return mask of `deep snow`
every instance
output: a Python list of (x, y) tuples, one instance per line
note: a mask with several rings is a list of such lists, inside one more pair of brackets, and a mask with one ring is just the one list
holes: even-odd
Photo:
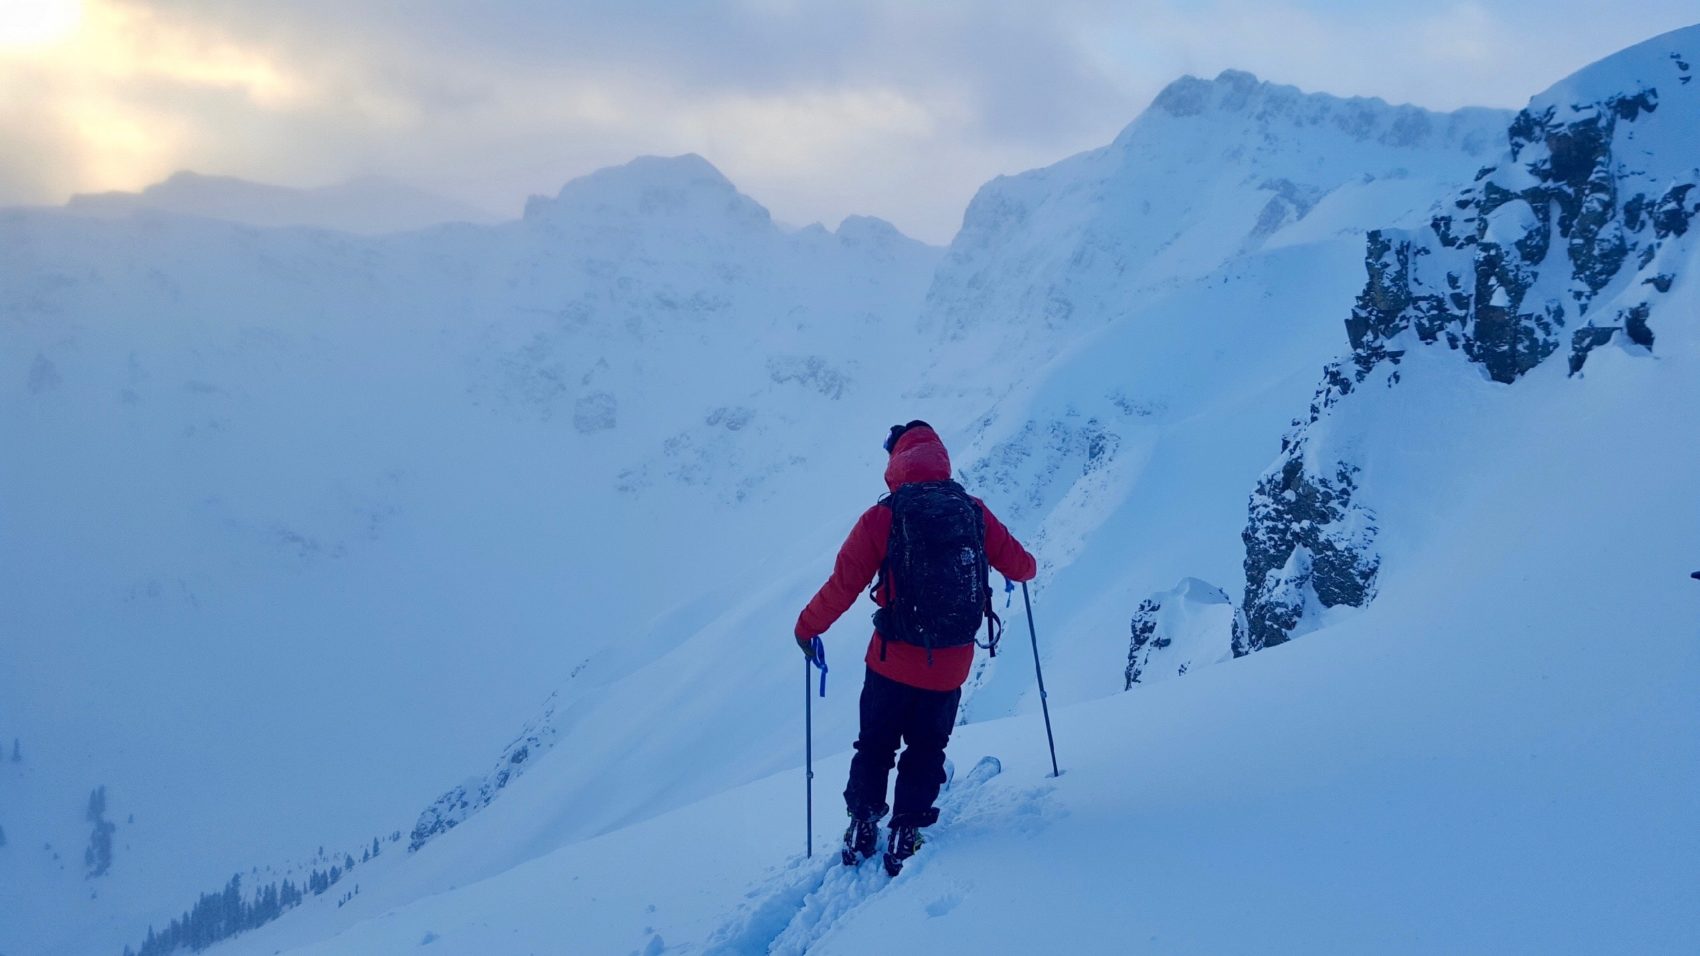
[[(1697, 934), (1696, 732), (1692, 724), (1696, 457), (1681, 410), (1696, 406), (1695, 290), (1686, 277), (1664, 299), (1656, 354), (1601, 351), (1577, 380), (1553, 362), (1508, 389), (1445, 357), (1413, 357), (1398, 397), (1370, 415), (1406, 437), (1385, 467), (1384, 582), (1376, 602), (1270, 651), (1121, 694), (1132, 609), (1187, 576), (1234, 583), (1247, 495), (1343, 339), (1340, 325), (1363, 282), (1363, 230), (1418, 225), (1502, 145), (1503, 116), (1436, 117), (1372, 102), (1312, 98), (1234, 74), (1190, 82), (1103, 151), (986, 187), (946, 260), (873, 219), (786, 232), (701, 159), (645, 160), (575, 182), (513, 224), (363, 241), (309, 230), (256, 231), (145, 214), (115, 225), (39, 213), (0, 212), (0, 380), (16, 384), (0, 438), (30, 455), (0, 461), (6, 540), (0, 610), (22, 638), (0, 646), (0, 741), (20, 732), (27, 757), (0, 792), (0, 947), (80, 952), (134, 942), (240, 867), (250, 887), (390, 834), (467, 773), (483, 774), (519, 726), (552, 742), (495, 800), (410, 856), (393, 844), (328, 894), (218, 951), (427, 952), (864, 952), (891, 945), (1015, 952), (1059, 945), (1132, 951), (1689, 952)], [(884, 425), (919, 414), (944, 426), (960, 471), (1038, 550), (1045, 567), (1034, 593), (1065, 776), (1051, 781), (1018, 612), (1006, 651), (976, 674), (953, 753), (960, 766), (996, 754), (1005, 772), (950, 796), (949, 821), (895, 885), (798, 860), (801, 739), (789, 625), (854, 515), (876, 494)], [(832, 694), (815, 709), (817, 847), (830, 849), (866, 626), (858, 608), (831, 634)], [(81, 879), (82, 802), (109, 782), (121, 847), (110, 877)]]
[[(1700, 940), (1700, 822), (1691, 806), (1700, 778), (1700, 731), (1691, 720), (1700, 600), (1687, 576), (1700, 515), (1667, 508), (1700, 481), (1700, 458), (1677, 419), (1636, 417), (1635, 410), (1700, 400), (1700, 343), (1693, 337), (1654, 372), (1626, 361), (1583, 389), (1555, 376), (1516, 396), (1479, 379), (1448, 382), (1477, 406), (1466, 435), (1510, 436), (1497, 469), (1478, 469), (1463, 500), (1439, 491), (1410, 501), (1432, 532), (1403, 550), (1379, 600), (1359, 616), (1280, 648), (1133, 692), (1056, 710), (1062, 777), (1051, 781), (1037, 713), (961, 727), (951, 747), (960, 766), (994, 753), (1005, 772), (951, 807), (933, 840), (890, 887), (872, 862), (848, 879), (829, 855), (836, 828), (819, 825), (814, 862), (801, 861), (801, 767), (613, 834), (570, 846), (493, 878), (388, 911), (296, 953), (409, 953), (429, 938), (432, 952), (871, 952), (898, 945), (932, 951), (1029, 952), (1059, 947), (1122, 952), (1679, 953)], [(1638, 492), (1592, 510), (1572, 503), (1615, 481), (1624, 458), (1643, 461), (1660, 449)], [(223, 951), (261, 954), (316, 938), (315, 926), (287, 920)], [(846, 768), (843, 754), (817, 762), (817, 820)], [(853, 708), (853, 681), (840, 681), (818, 710)], [(1472, 464), (1456, 444), (1423, 444), (1445, 464)]]

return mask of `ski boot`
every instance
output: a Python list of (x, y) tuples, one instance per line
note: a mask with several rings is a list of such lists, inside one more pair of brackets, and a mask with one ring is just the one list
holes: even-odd
[(889, 876), (894, 877), (901, 871), (905, 861), (915, 853), (924, 844), (925, 839), (920, 828), (915, 826), (893, 826), (889, 833), (887, 850), (882, 861)]
[(853, 817), (844, 835), (841, 859), (845, 866), (855, 866), (874, 855), (876, 849), (878, 826), (877, 820), (858, 820)]

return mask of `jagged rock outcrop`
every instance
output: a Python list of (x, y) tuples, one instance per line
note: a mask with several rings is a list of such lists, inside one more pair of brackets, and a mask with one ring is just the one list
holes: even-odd
[(1293, 457), (1263, 476), (1251, 500), (1251, 516), (1242, 538), (1246, 546), (1247, 600), (1244, 622), (1237, 625), (1231, 642), (1234, 657), (1285, 641), (1306, 614), (1320, 607), (1364, 606), (1373, 596), (1380, 559), (1374, 548), (1377, 527), (1374, 512), (1353, 501), (1355, 466), (1339, 461), (1332, 475), (1307, 474), (1301, 460)]
[(1641, 355), (1654, 349), (1658, 301), (1673, 285), (1680, 245), (1700, 208), (1697, 123), (1700, 89), (1691, 85), (1693, 54), (1700, 53), (1700, 27), (1650, 40), (1577, 74), (1531, 102), (1508, 127), (1509, 151), (1422, 229), (1372, 232), (1367, 240), (1367, 282), (1346, 324), (1352, 354), (1329, 367), (1308, 413), (1283, 440), (1281, 456), (1257, 483), (1245, 532), (1245, 631), (1235, 636), (1234, 652), (1242, 654), (1283, 642), (1324, 608), (1362, 606), (1374, 598), (1379, 565), (1376, 512), (1361, 498), (1358, 442), (1335, 439), (1336, 421), (1353, 404), (1345, 399), (1372, 385), (1398, 387), (1401, 363), (1410, 350), (1441, 346), (1460, 353), (1495, 382), (1512, 383), (1567, 347), (1570, 375), (1583, 372), (1590, 352), (1615, 343)]
[[(1572, 373), (1581, 370), (1588, 352), (1622, 334), (1631, 345), (1652, 348), (1648, 301), (1630, 301), (1604, 315), (1591, 307), (1629, 264), (1632, 272), (1649, 267), (1668, 238), (1685, 234), (1697, 204), (1688, 197), (1695, 184), (1640, 175), (1630, 144), (1637, 119), (1659, 110), (1658, 89), (1648, 86), (1583, 105), (1537, 105), (1520, 113), (1509, 130), (1510, 158), (1453, 201), (1454, 212), (1436, 217), (1428, 229), (1413, 235), (1372, 233), (1369, 243), (1369, 281), (1347, 324), (1361, 381), (1367, 364), (1395, 358), (1402, 347), (1393, 341), (1409, 331), (1424, 345), (1443, 340), (1482, 366), (1495, 381), (1510, 382), (1535, 367), (1570, 340)], [(1637, 278), (1653, 292), (1669, 289), (1670, 275), (1656, 270)]]
[(555, 719), (557, 697), (551, 695), (539, 716), (525, 726), (520, 735), (505, 748), (495, 767), (481, 778), (474, 778), (446, 792), (422, 812), (410, 834), (409, 851), (416, 851), (435, 837), (453, 828), (492, 802), (500, 792), (530, 768), (535, 759), (555, 745), (558, 735)]
[(1241, 618), (1228, 592), (1197, 578), (1186, 578), (1170, 590), (1156, 593), (1141, 603), (1132, 618), (1130, 648), (1125, 675), (1125, 689), (1165, 677), (1185, 675), (1192, 666), (1226, 659), (1230, 635), (1241, 630)]

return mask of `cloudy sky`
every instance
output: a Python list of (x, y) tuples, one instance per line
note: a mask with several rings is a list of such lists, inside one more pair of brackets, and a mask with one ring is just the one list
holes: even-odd
[(0, 204), (61, 202), (73, 192), (139, 188), (181, 168), (307, 187), (374, 173), (390, 176), (498, 213), (516, 215), (528, 193), (554, 193), (568, 178), (645, 153), (700, 152), (783, 221), (836, 223), (848, 213), (874, 213), (931, 242), (948, 242), (974, 189), (995, 174), (1030, 168), (1109, 141), (1171, 78), (1237, 68), (1312, 90), (1379, 97), (1443, 109), (1469, 104), (1512, 107), (1581, 65), (1650, 36), (1700, 20), (1695, 0), (1639, 0), (1631, 6), (1584, 0), (1394, 3), (1347, 0), (1045, 0), (1034, 2), (726, 0), (695, 2), (525, 0), (0, 0)]

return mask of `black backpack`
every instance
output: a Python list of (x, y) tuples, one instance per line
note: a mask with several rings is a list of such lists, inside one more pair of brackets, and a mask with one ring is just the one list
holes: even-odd
[[(993, 611), (984, 539), (985, 521), (980, 505), (954, 480), (906, 483), (879, 502), (893, 512), (886, 554), (870, 594), (883, 592), (886, 605), (874, 613), (874, 624), (882, 638), (881, 659), (885, 659), (885, 641), (896, 640), (926, 648), (930, 666), (932, 649), (978, 644), (995, 654), (1001, 623)], [(977, 637), (982, 619), (988, 624), (989, 643), (979, 644)]]

